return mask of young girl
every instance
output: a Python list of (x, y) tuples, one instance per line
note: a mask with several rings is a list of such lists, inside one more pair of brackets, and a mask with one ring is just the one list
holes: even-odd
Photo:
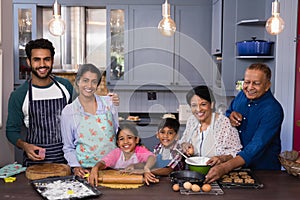
[(151, 167), (153, 167), (156, 161), (154, 154), (145, 147), (141, 145), (141, 141), (139, 137), (138, 138), (138, 133), (137, 129), (132, 125), (127, 123), (125, 124), (120, 124), (120, 127), (117, 133), (117, 139), (116, 141), (118, 148), (113, 150), (105, 156), (92, 168), (91, 173), (89, 177), (89, 183), (93, 186), (98, 184), (98, 171), (109, 167), (116, 169), (125, 169), (125, 172), (135, 173), (135, 170), (143, 167), (143, 172), (145, 181), (148, 186), (150, 182), (157, 182), (157, 179), (150, 172)]
[(173, 171), (179, 170), (183, 170), (184, 168), (184, 163), (182, 159), (182, 156), (175, 150), (179, 136), (178, 133), (180, 125), (180, 124), (177, 119), (170, 118), (166, 118), (161, 121), (161, 122), (158, 127), (158, 131), (156, 135), (160, 142), (160, 143), (156, 145), (154, 149), (154, 153), (156, 156), (156, 162), (155, 169), (151, 171), (153, 174), (158, 175), (162, 175), (166, 176)]

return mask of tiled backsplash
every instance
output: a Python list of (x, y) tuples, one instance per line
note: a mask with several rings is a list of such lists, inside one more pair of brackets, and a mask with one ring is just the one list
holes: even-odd
[[(176, 92), (168, 91), (156, 91), (156, 100), (148, 100), (148, 91), (141, 90), (131, 91), (126, 91), (118, 90), (116, 91), (120, 97), (120, 101), (119, 112), (128, 113), (128, 112), (143, 113), (178, 113), (179, 105), (182, 104), (186, 104), (186, 95), (187, 91), (174, 91)], [(218, 110), (219, 105), (223, 105), (227, 108), (233, 97), (223, 97), (215, 95), (216, 103), (216, 109)]]
[(144, 90), (136, 91), (123, 91), (119, 90), (121, 91), (113, 91), (116, 92), (120, 97), (120, 101), (119, 112), (133, 112), (142, 113), (140, 112), (149, 113), (176, 113), (180, 103), (185, 105), (185, 94), (186, 92), (175, 93), (168, 91), (155, 91), (156, 93), (156, 100), (148, 100), (148, 91), (142, 91)]

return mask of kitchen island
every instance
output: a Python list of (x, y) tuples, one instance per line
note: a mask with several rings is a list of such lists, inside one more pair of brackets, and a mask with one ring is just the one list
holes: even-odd
[[(264, 186), (262, 189), (229, 189), (223, 188), (224, 194), (220, 195), (201, 194), (197, 195), (183, 195), (178, 192), (173, 192), (172, 190), (170, 181), (168, 177), (161, 177), (159, 183), (148, 186), (143, 186), (137, 189), (119, 190), (121, 189), (112, 189), (101, 187), (97, 188), (103, 193), (96, 199), (102, 199), (117, 200), (121, 199), (126, 200), (142, 200), (140, 199), (155, 200), (162, 199), (166, 200), (171, 199), (198, 199), (200, 198), (204, 200), (215, 199), (230, 200), (253, 199), (257, 200), (261, 199), (266, 200), (283, 200), (281, 199), (295, 200), (300, 198), (300, 178), (288, 174), (284, 171), (254, 171), (255, 174)], [(1, 179), (0, 186), (0, 199), (3, 200), (10, 199), (19, 200), (32, 200), (41, 199), (41, 197), (32, 187), (29, 180), (25, 176), (25, 172), (16, 176), (17, 180), (11, 183), (5, 183)]]

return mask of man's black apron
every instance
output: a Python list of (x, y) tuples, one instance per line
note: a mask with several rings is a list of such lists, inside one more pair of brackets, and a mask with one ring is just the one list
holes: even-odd
[(61, 112), (67, 103), (66, 96), (62, 89), (57, 82), (52, 78), (51, 78), (54, 83), (62, 92), (63, 98), (54, 99), (32, 100), (32, 80), (29, 81), (29, 127), (26, 142), (33, 144), (46, 149), (46, 155), (44, 160), (40, 161), (33, 161), (28, 158), (26, 152), (24, 152), (24, 156), (23, 163), (24, 166), (29, 166), (33, 164), (46, 163), (66, 163), (64, 156), (63, 149), (62, 151), (63, 146), (61, 132), (60, 120)]

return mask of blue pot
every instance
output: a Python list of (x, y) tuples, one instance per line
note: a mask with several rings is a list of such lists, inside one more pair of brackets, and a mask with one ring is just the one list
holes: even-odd
[(252, 40), (247, 40), (235, 43), (237, 44), (237, 51), (239, 56), (267, 56), (271, 55), (271, 50), (272, 44), (275, 42), (269, 42), (262, 40), (256, 40), (254, 36)]

